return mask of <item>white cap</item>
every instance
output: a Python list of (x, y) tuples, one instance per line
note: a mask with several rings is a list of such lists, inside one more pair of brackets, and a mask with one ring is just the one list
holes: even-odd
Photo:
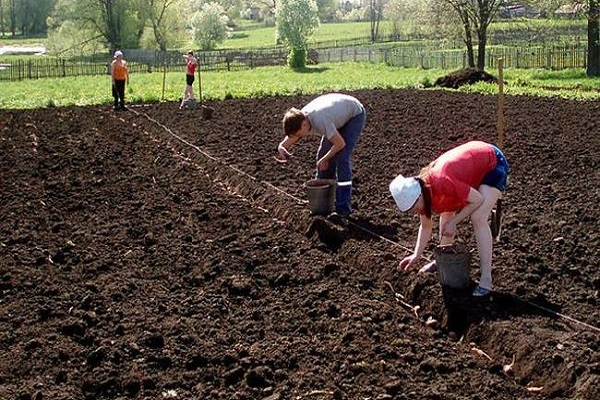
[(115, 58), (119, 56), (123, 56), (123, 55), (122, 51), (118, 50), (114, 53), (114, 56)]
[(398, 208), (403, 212), (408, 211), (416, 202), (421, 194), (421, 188), (419, 183), (415, 177), (411, 177), (407, 178), (401, 175), (399, 175), (390, 183), (389, 188)]

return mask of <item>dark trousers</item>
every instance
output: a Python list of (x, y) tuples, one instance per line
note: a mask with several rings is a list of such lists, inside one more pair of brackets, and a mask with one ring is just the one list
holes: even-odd
[(119, 109), (124, 109), (125, 84), (127, 82), (124, 80), (114, 80), (112, 87), (112, 95), (114, 99), (114, 108), (116, 109), (121, 108)]

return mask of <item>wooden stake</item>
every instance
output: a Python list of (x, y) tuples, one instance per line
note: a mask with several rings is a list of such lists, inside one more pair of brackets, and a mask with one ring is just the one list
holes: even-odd
[(164, 61), (163, 71), (163, 75), (162, 94), (162, 101), (166, 100), (165, 99), (165, 90), (166, 74), (167, 66), (166, 57)]

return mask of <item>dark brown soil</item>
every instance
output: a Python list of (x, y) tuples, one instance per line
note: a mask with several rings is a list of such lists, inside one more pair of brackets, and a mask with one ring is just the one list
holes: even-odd
[(439, 78), (435, 81), (434, 86), (457, 89), (458, 88), (465, 85), (471, 85), (480, 82), (498, 83), (498, 78), (482, 70), (475, 68), (465, 68), (453, 72), (445, 76)]
[[(440, 152), (472, 138), (497, 142), (496, 97), (436, 91), (391, 90), (354, 92), (368, 109), (367, 127), (354, 155), (355, 180), (354, 213), (348, 221), (331, 221), (309, 215), (303, 183), (312, 177), (317, 142), (310, 138), (296, 145), (294, 161), (282, 166), (272, 159), (281, 135), (280, 120), (287, 107), (304, 105), (310, 97), (276, 98), (214, 102), (212, 120), (201, 119), (201, 109), (180, 111), (175, 103), (131, 107), (129, 112), (115, 113), (108, 107), (63, 108), (0, 112), (0, 399), (380, 399), (600, 399), (599, 291), (600, 103), (521, 97), (505, 97), (504, 149), (513, 167), (505, 199), (503, 232), (494, 249), (495, 291), (490, 299), (475, 301), (465, 292), (442, 290), (436, 276), (396, 272), (396, 265), (414, 244), (419, 219), (398, 213), (387, 189), (396, 173), (414, 174)], [(461, 227), (461, 240), (473, 249), (475, 245), (468, 222)], [(478, 277), (476, 252), (470, 276)], [(436, 329), (425, 324), (430, 317), (441, 323)], [(515, 358), (512, 376), (502, 371)]]

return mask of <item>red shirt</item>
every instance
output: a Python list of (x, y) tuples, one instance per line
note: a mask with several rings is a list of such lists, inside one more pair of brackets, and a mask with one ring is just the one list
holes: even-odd
[(192, 57), (191, 56), (188, 60), (187, 65), (187, 69), (186, 74), (189, 75), (194, 75), (196, 70), (197, 64), (196, 60)]
[(432, 204), (432, 211), (438, 214), (445, 212), (455, 212), (460, 210), (466, 205), (470, 188), (478, 188), (486, 174), (495, 168), (497, 164), (497, 159), (493, 148), (490, 144), (480, 141), (471, 141), (448, 151), (440, 156), (433, 162), (430, 170), (424, 180), (431, 190)]

